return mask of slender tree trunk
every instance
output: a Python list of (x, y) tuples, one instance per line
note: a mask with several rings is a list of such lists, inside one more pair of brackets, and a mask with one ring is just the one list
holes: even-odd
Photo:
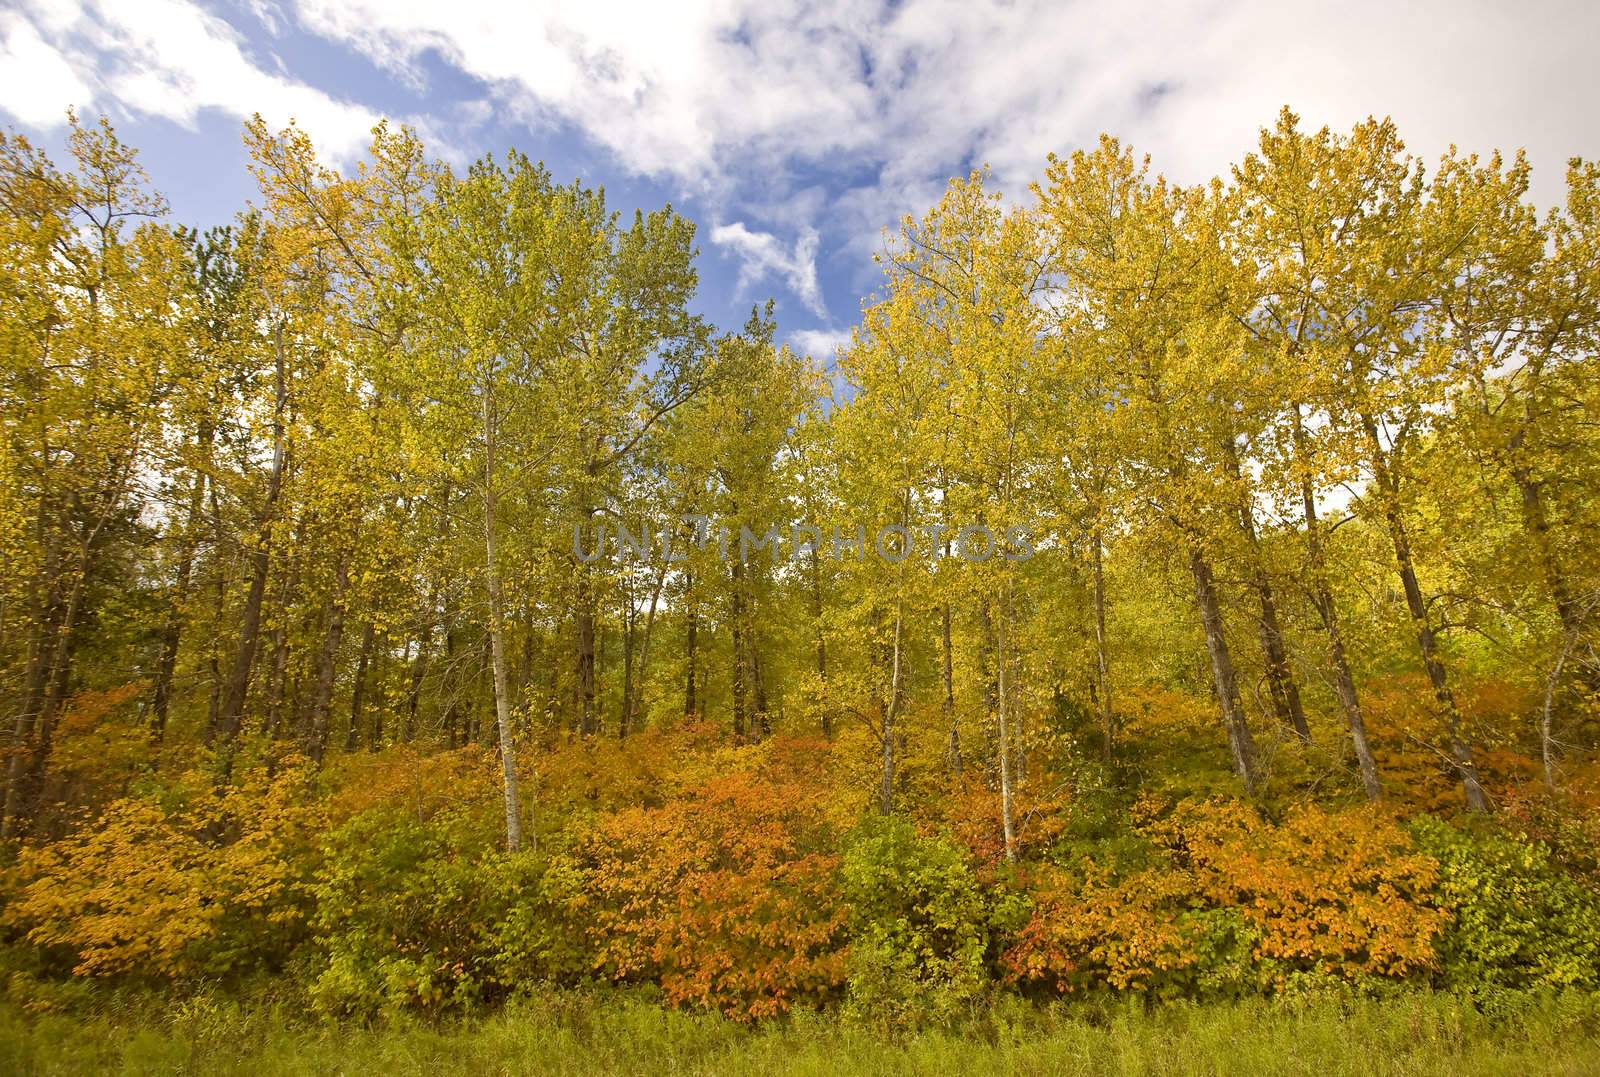
[(1470, 748), (1461, 735), (1459, 712), (1427, 613), (1426, 604), (1421, 593), (1404, 528), (1397, 515), (1390, 514), (1390, 524), (1403, 590), (1417, 636), (1419, 649), (1437, 702), (1444, 717), (1450, 750), (1460, 777), (1469, 808), (1476, 812), (1487, 811), (1487, 798), (1481, 786)]
[(1253, 741), (1239, 699), (1235, 672), (1224, 631), (1222, 614), (1211, 568), (1195, 542), (1191, 538), (1190, 565), (1196, 588), (1197, 601), (1212, 667), (1214, 684), (1226, 727), (1235, 771), (1243, 782), (1248, 796), (1255, 796), (1256, 768)]
[(593, 606), (592, 581), (586, 567), (579, 567), (578, 604), (575, 617), (577, 655), (576, 660), (576, 691), (578, 712), (576, 725), (580, 734), (587, 736), (594, 732), (596, 699), (596, 621)]
[(694, 603), (694, 579), (692, 571), (687, 571), (685, 579), (685, 597), (686, 615), (685, 638), (686, 659), (684, 713), (685, 718), (692, 718), (698, 713), (696, 676), (698, 620)]
[(756, 632), (752, 628), (748, 636), (753, 703), (752, 728), (756, 739), (762, 739), (771, 735), (771, 715), (765, 685), (765, 674), (760, 650), (756, 645)]
[(1460, 715), (1431, 623), (1415, 569), (1407, 532), (1399, 511), (1397, 482), (1388, 468), (1374, 421), (1364, 413), (1361, 417), (1371, 454), (1375, 480), (1383, 503), (1383, 510), (1395, 553), (1397, 568), (1423, 662), (1445, 725), (1451, 756), (1462, 783), (1468, 807), (1475, 812), (1488, 811), (1487, 798), (1482, 788), (1470, 747), (1462, 737)]
[(275, 397), (273, 427), (273, 455), (264, 502), (257, 521), (257, 536), (251, 556), (251, 579), (242, 614), (241, 626), (231, 671), (224, 690), (218, 716), (217, 731), (221, 749), (221, 774), (225, 781), (231, 769), (232, 749), (242, 727), (244, 709), (259, 643), (262, 607), (269, 569), (273, 526), (276, 518), (286, 456), (284, 415), (287, 397), (282, 323), (275, 328)]
[(1576, 639), (1576, 633), (1570, 631), (1563, 634), (1563, 645), (1556, 663), (1547, 678), (1540, 720), (1541, 759), (1544, 778), (1547, 789), (1553, 793), (1556, 788), (1555, 776), (1554, 741), (1552, 730), (1554, 696), (1564, 668)]
[[(63, 603), (59, 593), (60, 577), (56, 547), (46, 544), (43, 579), (48, 581), (48, 598), (36, 582), (32, 589), (27, 669), (22, 693), (12, 730), (11, 754), (6, 768), (7, 780), (3, 810), (0, 814), (0, 837), (11, 838), (18, 832), (21, 808), (25, 798), (26, 762), (41, 724), (44, 699), (51, 677), (50, 661), (55, 653), (54, 642), (60, 630), (58, 620)], [(45, 530), (42, 507), (38, 529), (42, 534)]]
[(731, 684), (733, 733), (736, 738), (742, 740), (746, 735), (747, 691), (746, 677), (747, 665), (742, 586), (742, 568), (736, 560), (732, 568), (731, 608), (730, 623), (732, 640)]
[(1117, 729), (1109, 679), (1109, 659), (1105, 612), (1106, 598), (1103, 563), (1103, 533), (1097, 526), (1091, 538), (1093, 549), (1093, 587), (1094, 627), (1096, 647), (1096, 679), (1098, 704), (1104, 740), (1103, 759), (1109, 764), (1113, 753)]
[(619, 704), (617, 728), (619, 741), (626, 739), (632, 708), (632, 698), (634, 690), (635, 620), (634, 595), (631, 582), (624, 583), (623, 594), (624, 604), (622, 634), (623, 638), (623, 673), (621, 697)]
[[(297, 584), (298, 561), (291, 557), (285, 561), (280, 579), (276, 605), (277, 616), (269, 633), (271, 662), (266, 683), (262, 694), (265, 698), (264, 734), (269, 740), (278, 736), (285, 723), (284, 715), (285, 703), (288, 693), (288, 674), (290, 658), (290, 640), (287, 622)], [(303, 548), (303, 530), (298, 527), (290, 543), (290, 550)], [(302, 628), (310, 627), (303, 623)]]
[(503, 620), (504, 604), (498, 561), (496, 532), (495, 449), (495, 422), (492, 393), (484, 386), (483, 423), (485, 454), (483, 502), (484, 510), (485, 572), (489, 604), (489, 624), (494, 692), (502, 773), (508, 850), (514, 852), (521, 849), (521, 817), (503, 638)]
[[(981, 699), (984, 713), (990, 715), (996, 714), (999, 706), (999, 693), (996, 672), (996, 628), (990, 602), (986, 597), (980, 604), (980, 636), (978, 654)], [(1000, 756), (996, 731), (986, 721), (984, 732), (983, 757), (986, 761), (986, 780), (992, 783), (999, 778), (995, 766)]]
[(638, 659), (637, 684), (631, 705), (631, 712), (627, 715), (626, 730), (630, 731), (637, 728), (647, 712), (645, 693), (647, 685), (650, 653), (660, 596), (664, 586), (667, 564), (663, 557), (654, 580)]
[(948, 732), (948, 760), (953, 777), (959, 782), (963, 774), (963, 763), (959, 727), (955, 704), (953, 670), (952, 612), (948, 601), (941, 605), (941, 638), (942, 660), (943, 716)]
[(1381, 798), (1381, 787), (1376, 764), (1368, 742), (1363, 715), (1344, 646), (1335, 603), (1328, 585), (1321, 526), (1316, 505), (1299, 405), (1295, 404), (1294, 445), (1302, 470), (1300, 484), (1312, 583), (1312, 599), (1327, 638), (1336, 694), (1346, 718), (1367, 798), (1372, 802)]
[[(214, 548), (218, 553), (218, 562), (212, 573), (213, 588), (214, 624), (220, 627), (225, 619), (229, 589), (227, 575), (223, 568), (220, 553), (227, 548), (228, 538), (221, 511), (218, 484), (211, 480), (207, 496)], [(218, 632), (213, 632), (209, 648), (208, 662), (210, 677), (210, 688), (204, 738), (207, 745), (214, 740), (218, 732), (224, 691), (223, 661), (225, 644)]]
[[(827, 677), (827, 655), (823, 616), (819, 543), (813, 544), (810, 554), (810, 586), (811, 612), (815, 641), (815, 664), (818, 680), (819, 691), (826, 695)], [(825, 740), (831, 740), (833, 735), (832, 713), (825, 698), (821, 710), (821, 729)]]
[(316, 660), (317, 675), (309, 710), (308, 754), (313, 761), (320, 764), (324, 757), (328, 740), (332, 701), (338, 666), (338, 651), (343, 638), (349, 577), (348, 556), (340, 554), (336, 570), (335, 589), (323, 641)]
[[(150, 732), (152, 741), (159, 745), (163, 740), (170, 710), (171, 690), (181, 643), (182, 632), (197, 548), (207, 480), (205, 469), (196, 467), (191, 487), (187, 516), (182, 537), (175, 581), (163, 635), (152, 699)], [(203, 455), (209, 457), (213, 436), (210, 423), (203, 423), (197, 431), (196, 442)]]
[(1292, 728), (1303, 744), (1309, 744), (1311, 736), (1289, 660), (1272, 590), (1263, 563), (1253, 509), (1243, 483), (1243, 476), (1236, 445), (1230, 436), (1223, 439), (1223, 457), (1228, 473), (1242, 491), (1237, 506), (1237, 517), (1248, 548), (1250, 585), (1257, 597), (1261, 613), (1258, 627), (1269, 691), (1275, 713), (1281, 723)]
[[(9, 765), (4, 807), (0, 820), (0, 839), (16, 837), (24, 815), (31, 816), (42, 790), (45, 764), (51, 748), (53, 725), (56, 714), (69, 686), (74, 630), (85, 587), (89, 563), (88, 539), (86, 540), (58, 621), (50, 637), (40, 640), (41, 662), (35, 675), (42, 679), (42, 687), (31, 691), (18, 720), (17, 735)], [(31, 751), (24, 751), (31, 738)]]
[(751, 731), (757, 741), (766, 737), (771, 733), (770, 713), (762, 654), (760, 625), (757, 617), (755, 581), (747, 574), (744, 579), (747, 591), (744, 609), (745, 624), (744, 637), (750, 681), (752, 706), (751, 719)]
[(1271, 587), (1264, 574), (1257, 571), (1252, 582), (1260, 607), (1259, 635), (1268, 675), (1269, 689), (1279, 719), (1292, 728), (1302, 745), (1310, 745), (1311, 735), (1288, 655)]
[[(1543, 484), (1524, 467), (1513, 468), (1513, 477), (1518, 487), (1524, 527), (1530, 538), (1534, 556), (1538, 562), (1564, 633), (1572, 642), (1566, 645), (1568, 652), (1582, 634), (1586, 617), (1584, 606), (1574, 594), (1554, 544), (1543, 496)], [(1600, 688), (1592, 671), (1579, 675), (1588, 689)]]
[(384, 687), (388, 683), (386, 675), (389, 662), (389, 654), (386, 646), (379, 646), (376, 650), (372, 680), (378, 687), (376, 706), (371, 708), (372, 714), (371, 728), (368, 743), (368, 752), (378, 751), (384, 744), (385, 730), (384, 718), (388, 703), (388, 694)]
[(344, 749), (347, 753), (356, 752), (360, 748), (361, 728), (364, 709), (367, 675), (375, 640), (375, 623), (369, 618), (364, 625), (352, 690), (351, 708)]
[(1010, 686), (1007, 656), (1007, 619), (1009, 615), (1008, 603), (1002, 602), (999, 616), (996, 623), (997, 715), (1000, 781), (1002, 798), (1002, 820), (1005, 858), (1009, 862), (1015, 861), (1015, 831), (1013, 819), (1013, 789), (1011, 759), (1011, 741), (1009, 724)]
[[(576, 581), (577, 587), (575, 617), (576, 639), (576, 677), (577, 729), (582, 736), (593, 736), (597, 727), (597, 656), (597, 633), (594, 580), (590, 565), (580, 561), (576, 567)], [(585, 506), (583, 516), (586, 523), (594, 518), (596, 511), (592, 506)], [(604, 539), (597, 532), (597, 553), (603, 551)]]
[(903, 604), (897, 601), (891, 662), (892, 666), (889, 696), (884, 710), (882, 726), (882, 775), (880, 795), (880, 813), (885, 816), (892, 814), (894, 801), (894, 785), (896, 765), (896, 722), (902, 694), (901, 679), (902, 657)]

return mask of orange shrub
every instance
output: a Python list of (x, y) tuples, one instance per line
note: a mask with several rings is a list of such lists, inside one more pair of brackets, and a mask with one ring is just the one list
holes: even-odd
[(1314, 972), (1353, 980), (1357, 975), (1404, 978), (1435, 967), (1434, 942), (1448, 922), (1448, 914), (1432, 906), (1430, 895), (1439, 873), (1434, 859), (1413, 849), (1410, 838), (1389, 815), (1365, 807), (1332, 812), (1309, 804), (1291, 809), (1280, 826), (1267, 823), (1246, 805), (1234, 801), (1185, 805), (1170, 818), (1153, 824), (1152, 831), (1193, 874), (1205, 899), (1216, 905), (1239, 908), (1258, 934), (1255, 953), (1280, 985), (1288, 971)]
[(1230, 977), (1236, 978), (1244, 932), (1238, 917), (1202, 907), (1192, 876), (1163, 864), (1118, 879), (1092, 866), (1081, 874), (1045, 867), (1029, 886), (1033, 912), (1001, 957), (1002, 968), (1011, 982), (1041, 985), (1063, 993), (1103, 987), (1147, 993), (1162, 997), (1203, 993), (1202, 980), (1215, 982), (1220, 989)]
[(825, 834), (815, 833), (820, 804), (813, 786), (778, 782), (747, 772), (734, 772), (659, 807), (626, 809), (598, 817), (575, 851), (586, 876), (586, 910), (597, 971), (614, 981), (658, 981), (671, 1003), (706, 1006), (743, 1020), (781, 1013), (798, 1001), (822, 998), (835, 990), (846, 976), (842, 949), (846, 912), (838, 896), (837, 857), (819, 850), (833, 847)]
[(1146, 803), (1134, 813), (1146, 817), (1140, 831), (1152, 843), (1144, 862), (1119, 876), (1089, 861), (1075, 870), (1045, 869), (1030, 883), (1033, 911), (1002, 957), (1009, 978), (1065, 991), (1101, 986), (1163, 995), (1203, 996), (1252, 989), (1282, 990), (1304, 975), (1354, 981), (1376, 978), (1404, 979), (1425, 974), (1436, 967), (1435, 945), (1450, 917), (1431, 900), (1439, 865), (1413, 848), (1410, 838), (1390, 816), (1363, 808), (1332, 812), (1313, 807), (1293, 808), (1281, 824), (1272, 825), (1239, 801), (1186, 802), (1173, 811), (1155, 811)]

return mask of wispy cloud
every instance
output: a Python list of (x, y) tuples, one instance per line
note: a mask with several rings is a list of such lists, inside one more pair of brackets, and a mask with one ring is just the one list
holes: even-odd
[(740, 262), (739, 281), (741, 289), (776, 275), (812, 314), (825, 319), (827, 315), (819, 287), (816, 260), (819, 238), (815, 229), (805, 228), (788, 249), (772, 233), (753, 231), (741, 222), (715, 226), (710, 233), (711, 243), (728, 249)]
[(789, 341), (796, 350), (830, 366), (836, 358), (838, 351), (850, 343), (852, 338), (852, 330), (848, 328), (842, 329), (828, 328), (795, 331), (789, 335)]
[[(514, 5), (488, 0), (241, 0), (238, 18), (257, 17), (286, 49), (295, 35), (313, 34), (360, 53), (402, 85), (420, 88), (449, 68), (477, 81), (498, 122), (574, 131), (632, 174), (654, 178), (699, 201), (705, 216), (732, 221), (720, 242), (741, 257), (747, 280), (778, 278), (813, 312), (822, 308), (813, 262), (819, 234), (831, 252), (864, 253), (899, 215), (924, 209), (950, 177), (987, 162), (998, 188), (1020, 195), (1048, 152), (1071, 151), (1109, 130), (1152, 155), (1156, 168), (1185, 183), (1226, 172), (1286, 102), (1314, 125), (1348, 126), (1370, 114), (1392, 114), (1415, 151), (1432, 157), (1454, 142), (1472, 150), (1527, 148), (1535, 166), (1534, 196), (1553, 204), (1567, 157), (1600, 153), (1600, 71), (1584, 43), (1600, 37), (1600, 7), (1578, 0), (1529, 0), (1521, 5), (1461, 5), (1458, 0), (1207, 0), (1186, 6), (1153, 0), (1095, 4), (992, 0), (719, 0), (687, 5), (600, 0)], [(293, 116), (336, 156), (359, 148), (375, 110), (259, 65), (227, 23), (192, 0), (23, 0), (22, 14), (5, 16), (0, 108), (31, 124), (80, 97), (190, 124), (206, 108), (237, 116), (259, 109), (275, 123)], [(426, 128), (450, 130), (449, 116), (415, 117)]]
[[(686, 5), (605, 0), (511, 7), (488, 0), (430, 4), (372, 0), (286, 0), (303, 28), (351, 46), (410, 80), (421, 80), (427, 56), (481, 79), (506, 116), (575, 128), (634, 173), (667, 178), (711, 202), (712, 214), (786, 232), (804, 223), (855, 255), (875, 246), (880, 228), (932, 201), (948, 177), (987, 162), (999, 187), (1020, 195), (1048, 154), (1090, 144), (1107, 130), (1152, 153), (1157, 167), (1179, 181), (1197, 182), (1226, 171), (1285, 102), (1302, 111), (1308, 123), (1346, 126), (1370, 114), (1393, 114), (1416, 149), (1432, 156), (1454, 141), (1478, 150), (1527, 146), (1536, 166), (1535, 194), (1553, 202), (1567, 156), (1600, 149), (1600, 114), (1587, 105), (1600, 94), (1600, 70), (1582, 43), (1600, 36), (1600, 9), (1579, 0), (1535, 0), (1511, 7), (1440, 0), (1397, 6), (1386, 0), (1210, 0), (1189, 6), (1146, 0), (1112, 4), (951, 0), (823, 0), (724, 0)], [(829, 195), (806, 222), (783, 221), (772, 210), (820, 183)]]
[(202, 111), (215, 110), (241, 120), (259, 111), (274, 126), (296, 121), (332, 157), (349, 160), (365, 145), (378, 113), (362, 105), (340, 100), (304, 82), (260, 68), (247, 53), (242, 37), (226, 22), (188, 0), (33, 0), (7, 19), (6, 50), (11, 53), (19, 42), (31, 74), (41, 74), (47, 93), (8, 81), (30, 76), (9, 74), (0, 83), (0, 107), (25, 122), (43, 126), (44, 101), (59, 117), (70, 99), (86, 105), (91, 98), (102, 108), (114, 103), (132, 114), (161, 117), (192, 128)]

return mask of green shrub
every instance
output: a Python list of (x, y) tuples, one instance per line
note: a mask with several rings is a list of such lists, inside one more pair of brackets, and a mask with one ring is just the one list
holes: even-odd
[(989, 981), (984, 959), (988, 944), (987, 919), (983, 895), (963, 852), (950, 842), (918, 835), (908, 819), (869, 819), (858, 828), (847, 844), (842, 866), (844, 894), (851, 913), (850, 973), (847, 1011), (859, 1021), (884, 1030), (949, 1021), (978, 998)]
[(464, 815), (441, 815), (424, 822), (400, 812), (374, 810), (355, 817), (328, 836), (325, 872), (314, 888), (317, 904), (312, 924), (322, 955), (309, 990), (314, 1004), (325, 1013), (368, 1015), (379, 1011), (465, 1009), (506, 995), (523, 983), (572, 980), (582, 968), (584, 958), (567, 915), (579, 884), (574, 871), (563, 860), (501, 851), (485, 835), (494, 833)]
[(1443, 985), (1468, 991), (1491, 1003), (1504, 993), (1522, 990), (1575, 989), (1590, 993), (1600, 987), (1600, 903), (1589, 889), (1551, 864), (1548, 849), (1541, 843), (1519, 841), (1501, 834), (1468, 832), (1433, 818), (1421, 818), (1411, 825), (1419, 847), (1437, 859), (1441, 868), (1436, 898), (1453, 918), (1438, 946)]

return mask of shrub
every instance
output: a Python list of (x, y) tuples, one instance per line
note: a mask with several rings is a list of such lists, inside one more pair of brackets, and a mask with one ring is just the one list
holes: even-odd
[(866, 819), (848, 841), (841, 872), (850, 915), (849, 1008), (856, 1018), (885, 1029), (947, 1020), (980, 995), (989, 979), (984, 962), (988, 938), (984, 899), (962, 850), (947, 841), (918, 835), (911, 822), (898, 816)]
[(169, 803), (155, 797), (127, 797), (111, 802), (94, 822), (51, 844), (23, 849), (15, 868), (19, 894), (5, 911), (6, 920), (33, 944), (66, 957), (78, 975), (177, 977), (237, 973), (281, 960), (302, 933), (309, 906), (309, 877), (313, 869), (312, 840), (322, 817), (319, 809), (308, 804), (308, 774), (292, 765), (273, 777), (259, 769), (242, 775), (237, 785), (218, 792), (203, 775), (191, 775), (167, 792)]
[(1033, 913), (1004, 952), (1001, 963), (1010, 981), (1050, 988), (1061, 993), (1090, 992), (1104, 988), (1141, 993), (1160, 998), (1223, 996), (1238, 994), (1250, 979), (1249, 958), (1254, 934), (1238, 910), (1205, 908), (1192, 877), (1168, 864), (1137, 870), (1123, 877), (1087, 864), (1077, 871), (1046, 867), (1031, 882)]
[(507, 994), (518, 985), (538, 980), (571, 980), (582, 968), (581, 934), (569, 918), (578, 881), (569, 861), (499, 851), (491, 836), (497, 832), (467, 812), (444, 812), (424, 821), (402, 811), (375, 809), (354, 817), (329, 835), (325, 853), (326, 869), (314, 888), (317, 902), (313, 923), (323, 958), (309, 990), (316, 1007), (333, 1014), (370, 1014), (378, 1011), (464, 1009)]
[(1364, 809), (1332, 813), (1309, 807), (1292, 810), (1280, 825), (1270, 824), (1248, 806), (1231, 802), (1188, 802), (1171, 811), (1142, 807), (1148, 852), (1141, 856), (1119, 843), (1119, 870), (1085, 855), (1076, 866), (1043, 869), (1030, 883), (1036, 908), (1004, 952), (1003, 965), (1010, 979), (1066, 992), (1109, 987), (1163, 998), (1228, 996), (1255, 990), (1281, 991), (1323, 982), (1359, 984), (1420, 977), (1434, 967), (1434, 943), (1448, 918), (1430, 899), (1438, 865), (1412, 847), (1406, 832), (1386, 816)]
[(657, 982), (671, 1004), (710, 1007), (742, 1021), (775, 1015), (802, 1001), (818, 1002), (834, 994), (844, 978), (843, 952), (845, 915), (836, 884), (837, 857), (823, 851), (833, 843), (814, 821), (821, 815), (816, 787), (737, 770), (657, 807), (639, 807), (598, 815), (589, 822), (576, 850), (586, 886), (583, 914), (594, 952), (593, 969), (614, 982)]
[(1465, 989), (1493, 1003), (1508, 990), (1573, 988), (1592, 992), (1600, 987), (1600, 903), (1589, 889), (1551, 865), (1548, 848), (1539, 842), (1525, 842), (1495, 833), (1471, 833), (1429, 816), (1413, 821), (1412, 828), (1419, 845), (1437, 859), (1440, 869), (1438, 900), (1453, 918), (1439, 946), (1443, 985)]
[(1438, 875), (1436, 862), (1414, 848), (1408, 835), (1390, 816), (1366, 807), (1331, 812), (1309, 804), (1291, 809), (1277, 826), (1239, 802), (1188, 803), (1150, 829), (1169, 846), (1174, 859), (1190, 868), (1208, 905), (1238, 908), (1255, 933), (1254, 954), (1267, 986), (1280, 989), (1307, 976), (1356, 982), (1371, 978), (1400, 980), (1424, 975), (1435, 966), (1434, 944), (1448, 917), (1434, 906), (1431, 895)]

